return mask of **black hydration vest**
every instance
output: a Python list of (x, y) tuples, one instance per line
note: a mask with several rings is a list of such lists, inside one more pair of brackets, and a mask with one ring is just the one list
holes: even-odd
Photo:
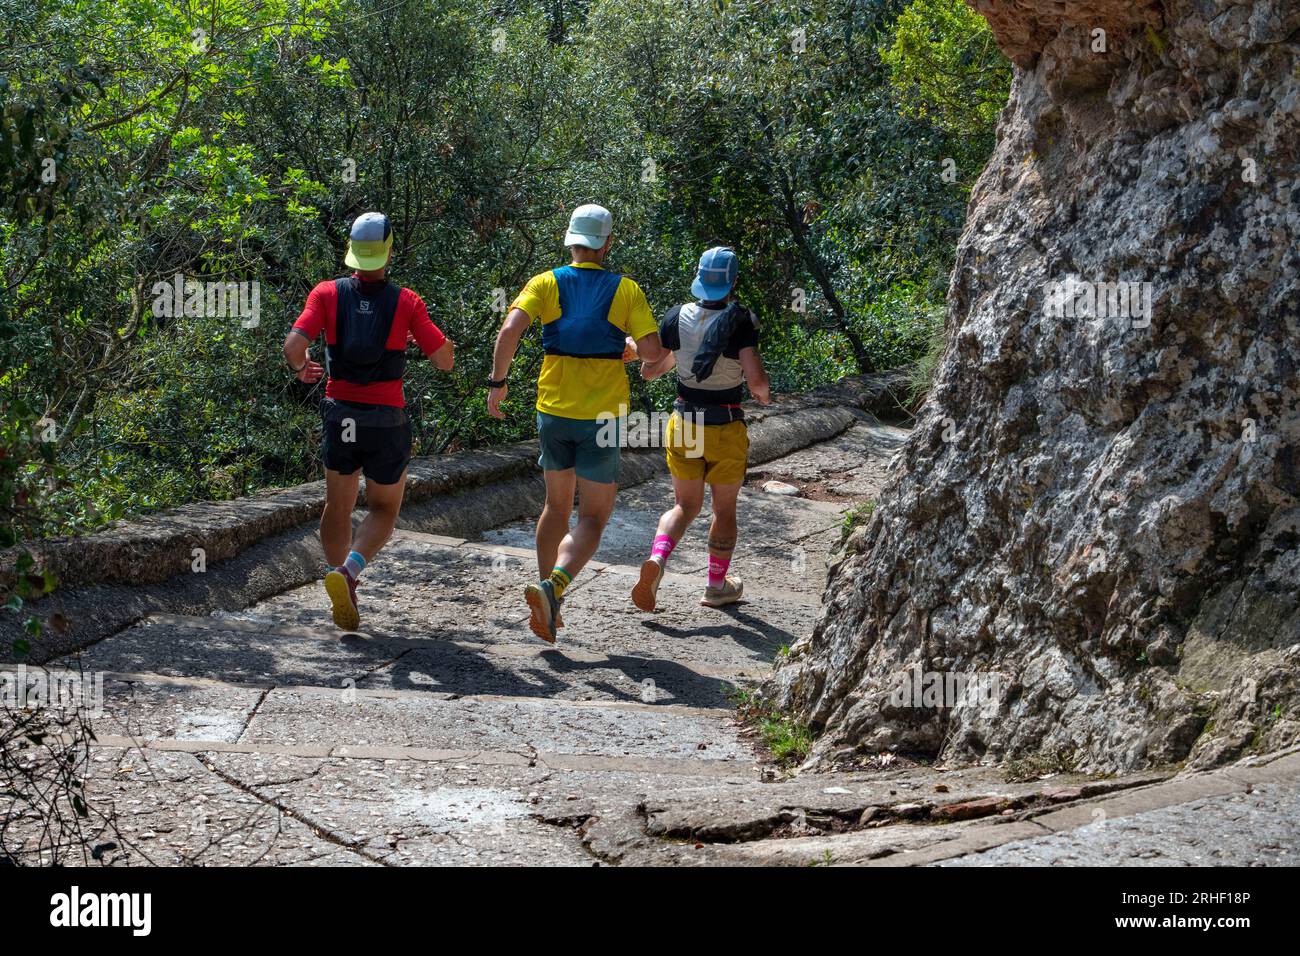
[(326, 347), (329, 378), (360, 385), (402, 379), (406, 361), (405, 342), (402, 349), (388, 349), (387, 345), (398, 303), (401, 288), (386, 281), (371, 292), (365, 291), (362, 283), (355, 276), (335, 280), (337, 300), (335, 328), (335, 343)]

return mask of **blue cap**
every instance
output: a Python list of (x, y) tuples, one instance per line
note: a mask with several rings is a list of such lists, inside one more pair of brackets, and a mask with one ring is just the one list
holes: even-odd
[(738, 275), (738, 260), (732, 247), (714, 247), (707, 250), (700, 258), (697, 275), (691, 287), (692, 294), (705, 301), (717, 301), (725, 299), (733, 287)]

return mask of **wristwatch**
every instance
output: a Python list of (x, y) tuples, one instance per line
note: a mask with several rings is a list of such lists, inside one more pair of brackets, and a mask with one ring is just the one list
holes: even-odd
[(501, 388), (506, 386), (508, 380), (506, 377), (499, 380), (494, 380), (489, 376), (487, 383), (487, 387), (491, 389), (494, 388)]

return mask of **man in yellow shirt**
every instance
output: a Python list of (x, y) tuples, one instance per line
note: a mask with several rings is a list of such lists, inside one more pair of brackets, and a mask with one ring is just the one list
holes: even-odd
[[(488, 402), (489, 415), (504, 419), (500, 404), (508, 392), (507, 377), (521, 337), (534, 320), (542, 325), (544, 359), (538, 382), (537, 421), (547, 499), (536, 528), (536, 548), (540, 581), (527, 586), (525, 596), (531, 611), (530, 628), (540, 638), (554, 644), (563, 592), (595, 553), (615, 502), (619, 467), (619, 440), (610, 440), (609, 418), (625, 416), (630, 394), (624, 362), (636, 357), (652, 363), (663, 355), (656, 322), (641, 288), (631, 279), (606, 270), (603, 265), (612, 241), (612, 216), (600, 205), (582, 205), (573, 212), (565, 238), (572, 264), (533, 276), (510, 307), (496, 342)], [(576, 489), (578, 498), (578, 523), (568, 530)], [(636, 342), (636, 354), (624, 344), (629, 337)]]

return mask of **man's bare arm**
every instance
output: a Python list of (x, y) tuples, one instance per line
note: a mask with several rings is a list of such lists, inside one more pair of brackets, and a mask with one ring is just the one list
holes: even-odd
[(670, 354), (663, 347), (658, 332), (654, 331), (636, 340), (635, 345), (637, 354), (643, 363), (654, 363), (660, 361), (665, 354)]
[(641, 369), (642, 378), (648, 381), (652, 381), (665, 374), (677, 365), (674, 351), (665, 349), (659, 360), (655, 362), (643, 362)]
[[(531, 318), (527, 312), (519, 308), (514, 308), (508, 313), (499, 332), (495, 345), (491, 378), (495, 381), (501, 381), (508, 378), (510, 366), (517, 351), (520, 340), (531, 323)], [(505, 416), (499, 405), (508, 393), (508, 386), (490, 389), (487, 403), (489, 415), (503, 420)]]
[(295, 330), (291, 330), (286, 337), (282, 350), (286, 360), (300, 381), (310, 384), (318, 381), (324, 375), (324, 368), (310, 358), (309, 350), (311, 343), (307, 337)]
[(442, 371), (449, 371), (453, 368), (454, 362), (454, 345), (448, 338), (441, 347), (428, 356), (433, 365), (438, 369)]
[(771, 404), (770, 383), (757, 348), (747, 347), (739, 351), (739, 359), (746, 382), (753, 397), (762, 405)]

